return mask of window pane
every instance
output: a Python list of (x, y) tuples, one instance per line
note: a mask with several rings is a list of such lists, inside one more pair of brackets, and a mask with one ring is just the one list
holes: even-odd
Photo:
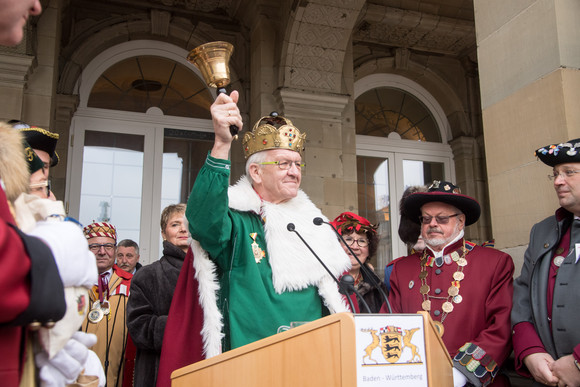
[[(211, 149), (213, 145), (214, 133), (169, 129), (165, 129), (164, 134), (163, 162), (162, 173), (162, 186), (161, 211), (170, 204), (186, 203), (194, 182), (201, 168), (204, 164), (208, 153)], [(159, 257), (162, 255), (162, 244), (161, 233), (159, 233), (160, 243)]]
[(433, 180), (446, 180), (444, 173), (444, 164), (436, 162), (429, 162), (417, 160), (403, 160), (404, 187), (405, 189), (410, 186), (421, 185), (430, 185)]
[(390, 211), (389, 184), (389, 160), (385, 158), (378, 158), (361, 156), (357, 156), (358, 203), (359, 215), (365, 217), (373, 224), (378, 224), (379, 244), (377, 252), (377, 256), (370, 260), (376, 269), (376, 273), (382, 277), (382, 272), (385, 265), (393, 259), (391, 246), (392, 242)]
[(93, 222), (110, 222), (117, 228), (118, 240), (125, 239), (131, 239), (139, 243), (143, 170), (144, 136), (106, 132), (86, 131), (84, 147), (79, 220), (84, 226)]
[(356, 120), (356, 133), (362, 135), (385, 137), (394, 132), (399, 134), (400, 138), (420, 141), (441, 142), (439, 129), (433, 116), (421, 101), (412, 95), (402, 90), (386, 87), (382, 87), (367, 91), (358, 97), (355, 102)]
[(88, 102), (89, 107), (138, 112), (145, 113), (150, 107), (156, 107), (162, 110), (165, 115), (201, 118), (210, 119), (209, 107), (213, 102), (213, 98), (206, 85), (190, 68), (169, 59), (155, 56), (141, 56), (128, 58), (115, 64), (109, 68), (98, 78), (93, 87)]
[(162, 185), (162, 209), (171, 204), (186, 203), (196, 177), (205, 162), (208, 152), (212, 149), (214, 138), (214, 133), (169, 129), (165, 129), (164, 134)]

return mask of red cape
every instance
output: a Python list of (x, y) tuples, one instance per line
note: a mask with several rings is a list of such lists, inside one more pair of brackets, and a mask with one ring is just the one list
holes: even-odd
[(156, 386), (161, 387), (171, 387), (171, 373), (175, 370), (204, 359), (201, 331), (203, 327), (203, 311), (199, 303), (198, 281), (194, 278), (195, 272), (193, 265), (193, 252), (189, 248), (180, 273), (171, 304), (165, 329)]

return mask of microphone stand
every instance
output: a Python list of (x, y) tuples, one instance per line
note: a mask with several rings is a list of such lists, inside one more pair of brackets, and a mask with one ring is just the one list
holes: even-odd
[(330, 270), (318, 256), (310, 246), (303, 238), (298, 231), (295, 230), (295, 225), (292, 223), (287, 223), (287, 230), (296, 234), (300, 238), (303, 243), (311, 252), (328, 273), (334, 280), (337, 284), (340, 290), (340, 294), (345, 294), (348, 301), (350, 307), (353, 313), (355, 312), (354, 304), (353, 303), (347, 292), (342, 285)]
[(392, 314), (392, 309), (389, 301), (387, 296), (383, 290), (380, 286), (376, 281), (375, 277), (370, 273), (368, 269), (359, 259), (348, 244), (346, 242), (342, 236), (335, 228), (331, 223), (324, 221), (321, 217), (317, 217), (313, 219), (313, 223), (316, 225), (328, 224), (338, 237), (343, 244), (359, 264), (361, 269), (367, 276), (371, 282), (372, 286), (376, 288), (382, 296), (383, 300), (387, 306), (388, 312)]
[(354, 278), (349, 274), (344, 274), (340, 279), (341, 284), (345, 286), (348, 292), (347, 297), (351, 294), (354, 293), (356, 296), (359, 303), (363, 305), (367, 313), (372, 313), (369, 306), (359, 292), (355, 289), (354, 284)]

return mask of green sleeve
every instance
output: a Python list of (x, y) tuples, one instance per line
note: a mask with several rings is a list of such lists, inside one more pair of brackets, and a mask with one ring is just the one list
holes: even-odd
[(205, 163), (197, 177), (187, 203), (186, 216), (189, 223), (189, 229), (192, 237), (200, 243), (203, 249), (207, 251), (212, 259), (220, 266), (229, 259), (227, 251), (231, 251), (232, 237), (232, 220), (229, 213), (228, 202), (228, 191), (230, 171), (230, 161), (213, 158), (208, 154)]

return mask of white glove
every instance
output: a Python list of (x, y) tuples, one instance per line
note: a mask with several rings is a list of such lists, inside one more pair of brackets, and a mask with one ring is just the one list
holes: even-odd
[(466, 377), (458, 370), (455, 368), (453, 368), (453, 379), (454, 387), (462, 387), (466, 385), (468, 381)]
[(76, 332), (61, 351), (59, 351), (53, 358), (49, 359), (45, 351), (38, 353), (35, 357), (36, 363), (40, 370), (39, 375), (42, 387), (60, 387), (74, 382), (78, 376), (85, 367), (89, 354), (88, 348), (93, 346), (97, 341), (96, 335), (82, 332)]
[(36, 226), (29, 234), (40, 238), (49, 246), (54, 256), (64, 287), (77, 286), (83, 286), (90, 289), (98, 280), (98, 274), (95, 257), (93, 253), (89, 251), (87, 241), (80, 228), (77, 224), (67, 221), (39, 221)]
[(84, 375), (93, 375), (99, 377), (99, 382), (98, 387), (104, 387), (106, 383), (106, 377), (100, 360), (94, 351), (89, 350), (87, 360), (85, 364), (84, 371)]

